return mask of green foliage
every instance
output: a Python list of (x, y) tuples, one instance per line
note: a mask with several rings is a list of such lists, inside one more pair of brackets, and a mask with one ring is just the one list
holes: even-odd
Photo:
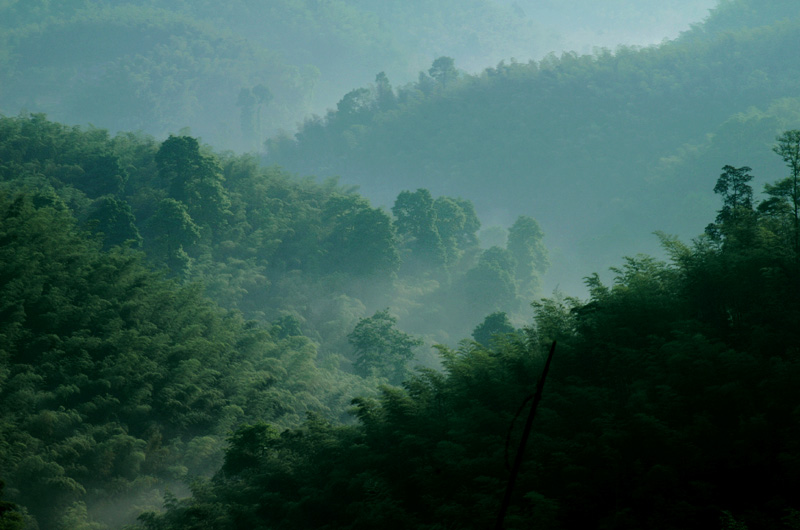
[[(443, 372), (423, 368), (407, 378), (401, 387), (383, 387), (377, 399), (354, 399), (357, 426), (336, 427), (311, 416), (303, 427), (279, 433), (265, 425), (248, 427), (232, 438), (228, 454), (247, 463), (216, 475), (211, 487), (153, 519), (156, 529), (193, 528), (193, 511), (216, 510), (220, 530), (243, 524), (267, 528), (489, 528), (493, 523), (507, 479), (507, 451), (519, 443), (521, 426), (515, 420), (539, 378), (549, 342), (559, 343), (507, 518), (508, 528), (795, 528), (799, 453), (798, 399), (800, 282), (791, 240), (776, 233), (775, 214), (756, 209), (745, 225), (730, 217), (723, 222), (733, 226), (716, 242), (703, 235), (689, 245), (661, 235), (669, 263), (642, 255), (627, 258), (615, 269), (613, 283), (605, 286), (596, 274), (586, 279), (591, 296), (586, 302), (557, 295), (534, 304), (534, 324), (504, 340), (465, 342), (456, 350), (439, 345)], [(508, 321), (503, 313), (494, 313), (477, 329), (504, 328)], [(500, 248), (484, 254), (483, 262), (501, 266), (505, 256)], [(386, 312), (378, 312), (385, 327), (395, 324)], [(731, 167), (722, 178), (748, 175)], [(741, 231), (748, 231), (749, 242), (743, 245)]]
[(284, 0), (268, 1), (232, 0), (224, 5), (209, 1), (150, 0), (146, 2), (121, 2), (110, 0), (0, 2), (0, 75), (6, 81), (0, 94), (0, 109), (10, 115), (24, 109), (45, 113), (68, 123), (91, 123), (114, 130), (142, 130), (160, 137), (187, 127), (221, 148), (258, 149), (265, 136), (291, 129), (313, 110), (320, 112), (352, 87), (352, 79), (366, 79), (383, 69), (394, 77), (410, 78), (435, 49), (445, 49), (476, 64), (488, 64), (498, 57), (537, 49), (542, 40), (530, 21), (516, 16), (512, 10), (487, 0), (440, 1), (405, 5), (380, 5), (359, 0)]
[(446, 261), (446, 253), (437, 226), (437, 217), (433, 199), (430, 192), (426, 189), (420, 188), (414, 192), (404, 191), (399, 194), (392, 208), (398, 233), (407, 240), (407, 244), (410, 248), (415, 259), (431, 266), (442, 266)]
[[(477, 217), (469, 201), (435, 196), (426, 188), (399, 194), (393, 217), (336, 183), (298, 179), (249, 157), (212, 153), (190, 136), (173, 136), (161, 144), (147, 138), (63, 127), (36, 115), (0, 119), (0, 463), (13, 506), (0, 504), (0, 524), (17, 528), (26, 509), (44, 527), (94, 528), (104, 507), (126, 498), (139, 505), (177, 479), (191, 484), (190, 499), (165, 495), (164, 514), (147, 513), (139, 519), (145, 528), (488, 528), (506, 480), (505, 452), (520, 441), (519, 422), (512, 421), (540, 375), (547, 343), (558, 339), (558, 352), (508, 519), (514, 528), (768, 528), (796, 525), (798, 479), (799, 321), (796, 213), (791, 179), (769, 185), (768, 199), (753, 210), (747, 167), (726, 166), (717, 187), (723, 201), (720, 239), (699, 238), (689, 246), (663, 235), (670, 263), (645, 256), (625, 258), (608, 287), (592, 275), (587, 302), (558, 295), (534, 304), (534, 324), (502, 340), (465, 342), (456, 349), (439, 346), (441, 371), (426, 368), (409, 375), (407, 365), (421, 340), (398, 330), (415, 317), (435, 329), (473, 310), (473, 322), (490, 312), (479, 331), (503, 330), (524, 286), (547, 265), (537, 222), (522, 216), (509, 232), (508, 248), (476, 249)], [(381, 139), (389, 120), (423, 117), (442, 133), (425, 148), (453, 154), (464, 143), (476, 149), (444, 175), (496, 175), (495, 188), (534, 169), (560, 177), (618, 170), (623, 160), (604, 151), (604, 141), (622, 141), (635, 161), (675, 148), (697, 121), (709, 119), (731, 136), (756, 122), (765, 132), (781, 123), (755, 114), (733, 118), (703, 95), (708, 87), (744, 87), (724, 97), (749, 105), (764, 79), (751, 70), (742, 84), (729, 82), (736, 65), (723, 59), (752, 47), (781, 45), (794, 34), (791, 23), (707, 42), (696, 60), (681, 45), (583, 58), (569, 55), (532, 65), (503, 65), (478, 77), (456, 76), (446, 58), (392, 100), (387, 77), (378, 88), (351, 91), (323, 124), (303, 130), (333, 157), (342, 144), (359, 149)], [(521, 136), (500, 149), (503, 156), (536, 148), (554, 154), (587, 152), (591, 163), (566, 157), (560, 166), (482, 161), (486, 146), (466, 142), (466, 108), (497, 115)], [(592, 142), (554, 133), (524, 136), (531, 123), (519, 109), (534, 109), (543, 121), (594, 133)], [(267, 80), (251, 79), (240, 101), (251, 113), (267, 101)], [(335, 370), (351, 342), (354, 369), (402, 385), (371, 389), (374, 380)], [(618, 103), (631, 115), (603, 128), (602, 99)], [(790, 77), (770, 62), (765, 79), (780, 79), (768, 98), (791, 92)], [(383, 310), (363, 318), (393, 295), (402, 298), (403, 321)], [(368, 395), (352, 402), (358, 424), (334, 424), (355, 392)], [(624, 126), (638, 121), (664, 124), (663, 134), (650, 136)], [(616, 197), (579, 184), (573, 202)], [(779, 136), (777, 153), (792, 168), (791, 133)], [(410, 121), (397, 156), (416, 155)], [(484, 106), (469, 86), (501, 91)], [(309, 2), (308, 8), (335, 15), (339, 2)], [(579, 111), (553, 117), (568, 96)], [(502, 115), (496, 101), (515, 101), (515, 112)], [(151, 271), (147, 264), (165, 266), (173, 281)], [(644, 88), (617, 92), (621, 78)], [(304, 3), (274, 4), (303, 15)], [(414, 168), (432, 169), (424, 149)], [(143, 252), (129, 249), (139, 233)], [(719, 76), (710, 86), (691, 80)], [(372, 279), (386, 292), (369, 292)], [(220, 8), (200, 1), (194, 9)], [(234, 311), (220, 309), (206, 293)]]
[(541, 276), (546, 272), (549, 265), (547, 250), (543, 243), (544, 235), (537, 221), (529, 216), (520, 216), (509, 229), (507, 247), (516, 262), (516, 277), (523, 291), (527, 293), (536, 290)]
[[(147, 495), (151, 488), (185, 474), (211, 472), (222, 448), (212, 440), (244, 418), (260, 418), (290, 425), (304, 409), (329, 410), (307, 392), (323, 380), (313, 364), (314, 347), (303, 337), (288, 337), (279, 343), (256, 324), (220, 310), (204, 298), (197, 287), (181, 287), (147, 270), (140, 255), (116, 246), (106, 253), (83, 233), (66, 209), (35, 205), (33, 198), (21, 194), (12, 199), (0, 196), (0, 298), (0, 375), (2, 379), (0, 417), (1, 466), (15, 499), (48, 528), (63, 517), (65, 527), (93, 527), (84, 503)], [(14, 524), (16, 516), (3, 516)]]
[(490, 347), (493, 340), (502, 340), (504, 336), (516, 332), (516, 330), (511, 324), (505, 312), (496, 312), (486, 316), (483, 322), (476, 327), (472, 333), (473, 339), (484, 347)]
[(277, 430), (263, 423), (251, 426), (246, 425), (239, 427), (235, 433), (229, 438), (230, 449), (226, 452), (224, 464), (220, 471), (227, 475), (234, 475), (244, 473), (258, 465), (260, 460), (269, 449), (270, 442), (278, 438)]
[[(267, 160), (295, 171), (316, 174), (338, 174), (373, 198), (389, 203), (399, 190), (426, 187), (433, 196), (457, 193), (473, 202), (482, 216), (499, 216), (498, 222), (509, 227), (519, 214), (536, 217), (548, 237), (548, 246), (565, 252), (550, 274), (549, 283), (578, 288), (576, 280), (588, 270), (609, 266), (621, 254), (633, 254), (641, 250), (658, 251), (650, 233), (661, 228), (688, 238), (717, 208), (700, 178), (732, 161), (731, 167), (753, 166), (755, 176), (768, 177), (779, 165), (769, 150), (776, 134), (800, 125), (797, 97), (797, 56), (790, 53), (796, 46), (800, 20), (790, 1), (736, 2), (722, 8), (684, 38), (645, 48), (599, 49), (590, 54), (566, 53), (524, 63), (507, 60), (476, 75), (461, 75), (443, 88), (424, 72), (415, 83), (397, 87), (397, 107), (382, 111), (378, 105), (365, 105), (357, 123), (340, 120), (337, 112), (306, 122), (294, 138), (285, 137), (270, 139)], [(617, 3), (582, 4), (584, 12), (606, 12), (609, 21), (626, 8)], [(738, 20), (735, 31), (716, 31), (723, 10)], [(629, 8), (649, 15), (664, 6)]]
[(794, 238), (794, 252), (800, 254), (800, 130), (786, 131), (777, 138), (777, 145), (773, 148), (774, 152), (780, 156), (790, 170), (790, 176), (777, 182), (766, 190), (768, 194), (774, 198), (787, 200), (792, 207), (794, 218), (793, 226)]
[(428, 71), (428, 73), (437, 83), (443, 87), (445, 87), (457, 79), (458, 73), (455, 67), (453, 58), (443, 56), (434, 60), (431, 67)]
[(398, 320), (386, 310), (378, 311), (370, 317), (361, 319), (348, 336), (348, 340), (355, 350), (355, 357), (354, 366), (357, 372), (364, 376), (375, 375), (388, 378), (391, 383), (401, 383), (407, 373), (407, 365), (414, 357), (414, 349), (423, 344), (423, 340), (411, 336), (395, 328)]
[(221, 170), (214, 157), (201, 154), (199, 144), (195, 138), (183, 136), (179, 137), (171, 136), (160, 145), (155, 157), (160, 177), (166, 182), (171, 197), (187, 205), (190, 214), (204, 226), (213, 226), (220, 229), (225, 223), (225, 216), (229, 213), (230, 201), (222, 184), (223, 178)]
[(504, 308), (515, 309), (517, 292), (514, 280), (516, 267), (516, 263), (511, 253), (498, 247), (492, 247), (482, 253), (476, 266), (467, 271), (463, 281), (464, 293), (467, 303), (473, 308), (473, 312), (479, 314), (500, 310)]
[(747, 211), (752, 210), (752, 188), (747, 184), (753, 177), (749, 173), (752, 169), (748, 167), (735, 168), (731, 166), (725, 166), (723, 169), (724, 173), (719, 178), (714, 188), (715, 193), (722, 195), (723, 199), (723, 207), (718, 216), (717, 222), (734, 221), (738, 216), (739, 209)]
[(478, 250), (477, 232), (480, 228), (480, 222), (471, 202), (463, 199), (441, 196), (434, 199), (428, 189), (420, 188), (414, 192), (404, 191), (398, 195), (392, 208), (398, 234), (409, 255), (405, 259), (406, 267), (412, 274), (424, 271), (456, 271), (465, 263), (469, 263)]
[[(398, 236), (395, 218), (334, 181), (300, 179), (275, 168), (264, 168), (251, 156), (216, 154), (190, 136), (172, 136), (162, 143), (133, 133), (111, 137), (103, 130), (70, 128), (34, 115), (0, 119), (0, 440), (0, 462), (9, 497), (32, 522), (46, 528), (128, 524), (142, 510), (150, 510), (167, 484), (192, 482), (195, 495), (211, 494), (212, 486), (204, 479), (225, 466), (224, 439), (242, 425), (269, 422), (276, 430), (300, 425), (307, 412), (317, 413), (319, 421), (351, 421), (346, 412), (354, 395), (374, 395), (376, 382), (402, 383), (421, 340), (399, 330), (421, 328), (431, 336), (445, 336), (474, 325), (449, 298), (480, 254), (475, 233), (481, 225), (470, 202), (418, 191), (412, 198), (423, 198), (429, 229), (447, 244), (448, 260), (400, 269), (402, 256), (414, 258), (415, 238)], [(123, 180), (107, 195), (105, 173), (86, 170), (99, 158)], [(172, 499), (166, 504), (172, 521), (196, 515), (188, 502)], [(504, 249), (495, 249), (479, 259), (510, 269), (513, 261)], [(213, 520), (229, 521), (222, 503), (212, 500), (200, 511)], [(239, 456), (257, 467), (269, 451), (256, 444)], [(397, 300), (400, 319), (380, 310), (367, 319), (368, 310)], [(435, 366), (439, 361), (422, 352), (416, 362)], [(145, 516), (142, 525), (162, 524), (156, 515)]]
[(435, 224), (444, 248), (446, 263), (454, 265), (468, 252), (474, 251), (478, 245), (476, 233), (480, 226), (480, 222), (470, 201), (442, 196), (436, 199), (433, 204), (436, 219)]
[(747, 183), (754, 178), (749, 173), (752, 168), (745, 166), (738, 168), (726, 165), (714, 188), (714, 192), (722, 196), (723, 202), (723, 207), (718, 213), (715, 224), (710, 224), (706, 229), (706, 233), (713, 237), (719, 237), (721, 232), (747, 221), (753, 212), (753, 196), (752, 187)]
[(324, 220), (332, 230), (321, 246), (328, 252), (324, 268), (332, 272), (341, 272), (364, 277), (374, 276), (386, 278), (396, 272), (400, 264), (395, 238), (395, 229), (389, 216), (381, 210), (371, 208), (365, 199), (353, 195), (347, 196), (332, 195), (326, 203), (323, 212)]
[(95, 201), (93, 209), (88, 218), (88, 222), (92, 229), (103, 234), (104, 248), (128, 245), (135, 248), (141, 246), (142, 238), (136, 226), (135, 219), (130, 207), (126, 202), (117, 200), (113, 197), (105, 196)]
[(153, 216), (149, 218), (146, 227), (148, 232), (155, 235), (152, 239), (153, 250), (152, 255), (163, 262), (169, 270), (179, 276), (187, 275), (191, 263), (191, 259), (185, 250), (192, 247), (200, 238), (201, 233), (199, 228), (191, 217), (186, 206), (181, 202), (171, 198), (161, 200)]
[(0, 479), (0, 530), (24, 530), (26, 526), (26, 522), (22, 513), (18, 511), (18, 507), (13, 503), (2, 500), (3, 491), (5, 484)]

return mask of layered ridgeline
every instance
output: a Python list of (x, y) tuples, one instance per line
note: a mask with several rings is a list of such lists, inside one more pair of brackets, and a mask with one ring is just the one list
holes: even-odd
[[(381, 69), (408, 81), (434, 56), (445, 52), (473, 58), (481, 66), (508, 54), (507, 44), (513, 42), (530, 50), (538, 49), (538, 35), (531, 21), (513, 14), (513, 10), (485, 0), (402, 3), (390, 8), (354, 0), (310, 1), (301, 0), (216, 2), (79, 0), (71, 2), (34, 2), (14, 0), (0, 4), (0, 75), (5, 80), (0, 95), (0, 112), (13, 116), (21, 110), (43, 112), (60, 121), (77, 124), (89, 123), (114, 130), (140, 130), (162, 136), (186, 127), (221, 148), (256, 149), (265, 136), (282, 128), (291, 129), (313, 109), (323, 109), (352, 87), (368, 82)], [(474, 28), (468, 35), (460, 29), (464, 27)]]
[[(243, 426), (231, 436), (222, 467), (212, 480), (195, 481), (189, 499), (166, 498), (164, 512), (142, 514), (140, 527), (147, 530), (212, 529), (476, 529), (676, 529), (767, 530), (800, 528), (800, 408), (800, 325), (800, 129), (783, 133), (775, 149), (788, 168), (767, 189), (765, 201), (754, 199), (750, 167), (725, 166), (714, 187), (720, 206), (703, 233), (689, 245), (662, 234), (668, 263), (643, 255), (624, 259), (608, 285), (592, 274), (587, 280), (589, 300), (556, 297), (537, 302), (532, 326), (498, 335), (486, 343), (465, 342), (457, 349), (440, 347), (444, 371), (420, 370), (398, 387), (384, 387), (377, 399), (356, 399), (357, 425), (340, 426), (311, 417), (301, 428), (283, 431), (264, 423)], [(558, 344), (504, 525), (495, 527), (513, 456), (522, 437), (523, 417), (553, 340)]]
[(363, 194), (388, 204), (400, 189), (424, 185), (436, 194), (452, 190), (473, 201), (484, 220), (508, 226), (518, 211), (536, 217), (545, 229), (556, 267), (548, 283), (571, 290), (587, 270), (603, 269), (622, 254), (657, 250), (654, 229), (690, 236), (696, 226), (713, 213), (714, 205), (705, 192), (708, 176), (727, 163), (751, 165), (760, 185), (778, 175), (781, 168), (769, 150), (780, 130), (800, 126), (800, 64), (796, 50), (800, 41), (800, 19), (793, 1), (739, 1), (722, 3), (706, 21), (672, 42), (649, 48), (624, 48), (587, 55), (567, 54), (529, 63), (502, 63), (473, 77), (458, 71), (458, 59), (439, 58), (417, 83), (393, 89), (386, 79), (347, 94), (329, 115), (308, 120), (296, 135), (268, 141), (267, 160), (294, 170), (321, 175), (340, 174), (344, 183), (360, 184)]
[(399, 384), (416, 365), (439, 366), (439, 361), (424, 344), (459, 341), (480, 324), (476, 338), (487, 343), (492, 331), (514, 329), (505, 313), (520, 322), (548, 260), (540, 229), (534, 219), (520, 216), (506, 244), (481, 251), (477, 237), (480, 223), (470, 202), (420, 189), (399, 194), (391, 212), (371, 206), (366, 199), (333, 181), (317, 182), (259, 166), (253, 157), (215, 154), (189, 136), (172, 136), (162, 142), (129, 133), (112, 137), (104, 130), (65, 127), (37, 115), (0, 119), (0, 479), (6, 483), (1, 494), (19, 510), (0, 503), (0, 529), (27, 513), (42, 529), (87, 528), (92, 520), (114, 525), (133, 521), (140, 510), (159, 508), (165, 488), (182, 494), (191, 478), (215, 472), (222, 463), (226, 437), (242, 423), (267, 422), (281, 428), (299, 426), (308, 412), (323, 421), (353, 421), (346, 411), (354, 397), (374, 395), (379, 384)]
[[(72, 124), (92, 124), (112, 130), (140, 130), (160, 136), (188, 127), (216, 147), (257, 150), (265, 137), (283, 129), (291, 130), (312, 111), (321, 112), (354, 87), (369, 83), (382, 70), (395, 82), (408, 83), (438, 55), (458, 56), (460, 66), (476, 71), (507, 57), (538, 58), (555, 49), (610, 42), (634, 16), (638, 18), (637, 28), (661, 37), (676, 34), (679, 26), (664, 23), (680, 11), (682, 28), (699, 19), (714, 0), (620, 0), (612, 3), (578, 2), (572, 12), (554, 3), (483, 0), (442, 0), (391, 2), (367, 0), (233, 0), (225, 2), (166, 0), (70, 0), (5, 0), (0, 3), (0, 114), (15, 115), (22, 110), (47, 113), (53, 119)], [(638, 17), (643, 8), (654, 18)], [(653, 42), (641, 35), (632, 42)]]

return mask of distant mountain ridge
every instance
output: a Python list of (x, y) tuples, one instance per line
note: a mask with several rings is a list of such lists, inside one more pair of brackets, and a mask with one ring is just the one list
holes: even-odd
[[(0, 4), (0, 113), (11, 116), (23, 111), (46, 113), (55, 120), (76, 124), (92, 124), (115, 131), (138, 129), (161, 137), (190, 126), (193, 133), (222, 148), (256, 150), (265, 136), (281, 129), (291, 130), (302, 117), (355, 85), (365, 83), (381, 70), (410, 78), (434, 53), (473, 54), (482, 65), (482, 53), (496, 54), (509, 40), (534, 49), (539, 38), (530, 21), (519, 20), (510, 10), (486, 0), (455, 3), (443, 0), (418, 5), (416, 14), (403, 6), (390, 12), (396, 19), (381, 18), (389, 14), (354, 1), (335, 0), (321, 1), (292, 0), (264, 1), (240, 0), (224, 2), (164, 0), (33, 2), (13, 0)], [(270, 96), (256, 105), (248, 101), (248, 93), (260, 85), (268, 89)], [(474, 26), (469, 36), (460, 29)]]
[(309, 120), (295, 137), (271, 140), (267, 161), (295, 171), (320, 175), (340, 174), (343, 182), (360, 185), (364, 194), (388, 202), (399, 190), (424, 186), (434, 191), (472, 199), (483, 218), (508, 223), (506, 211), (523, 212), (540, 220), (549, 244), (562, 259), (551, 284), (604, 269), (619, 255), (639, 249), (658, 250), (652, 231), (661, 229), (689, 237), (717, 205), (707, 193), (724, 164), (751, 164), (760, 182), (779, 176), (783, 165), (770, 151), (775, 136), (784, 129), (800, 127), (800, 61), (794, 50), (800, 48), (800, 16), (785, 1), (764, 3), (726, 2), (713, 11), (707, 21), (673, 42), (646, 48), (622, 48), (583, 56), (569, 54), (529, 63), (502, 63), (475, 76), (463, 75), (445, 84), (430, 77), (398, 90), (395, 106), (383, 107), (368, 98), (355, 110), (348, 106), (321, 119)]
[[(115, 131), (139, 129), (162, 138), (186, 127), (215, 146), (243, 151), (258, 150), (264, 138), (283, 130), (294, 131), (298, 122), (312, 112), (321, 112), (349, 90), (371, 81), (381, 70), (397, 83), (408, 83), (438, 55), (456, 57), (460, 66), (474, 72), (503, 58), (542, 57), (551, 50), (574, 45), (574, 35), (567, 35), (553, 5), (533, 10), (526, 2), (512, 3), (495, 0), (441, 0), (396, 2), (369, 0), (233, 0), (225, 2), (170, 0), (4, 0), (0, 6), (0, 114), (11, 116), (23, 111), (46, 114), (57, 121), (81, 125), (89, 123)], [(671, 18), (684, 7), (697, 15), (698, 6), (710, 5), (715, 0), (680, 0), (636, 2), (621, 0), (606, 8), (573, 3), (596, 18), (601, 29), (576, 19), (581, 39), (593, 42), (597, 31), (616, 32), (646, 6), (652, 14)], [(659, 21), (648, 20), (640, 26), (644, 32)], [(253, 90), (271, 97), (253, 99)]]

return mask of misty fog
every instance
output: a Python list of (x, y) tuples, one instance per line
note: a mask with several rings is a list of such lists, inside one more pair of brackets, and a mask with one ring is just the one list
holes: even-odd
[(357, 529), (800, 529), (800, 421), (800, 55), (800, 16), (796, 0), (606, 0), (0, 0), (0, 530)]
[[(91, 124), (114, 132), (138, 130), (160, 137), (186, 128), (218, 148), (242, 151), (260, 150), (263, 139), (281, 130), (290, 132), (311, 113), (324, 114), (349, 90), (369, 84), (381, 70), (398, 86), (411, 82), (439, 56), (455, 57), (461, 69), (473, 74), (510, 58), (525, 62), (568, 51), (587, 53), (601, 47), (657, 44), (702, 21), (715, 2), (708, 0), (657, 2), (502, 2), (487, 0), (387, 3), (358, 0), (327, 2), (225, 2), (109, 2), (83, 0), (54, 5), (9, 0), (2, 8), (5, 14), (0, 22), (6, 41), (0, 60), (4, 82), (0, 97), (0, 113), (41, 112), (58, 121), (80, 125)], [(272, 94), (255, 103), (258, 123), (249, 124), (253, 131), (246, 130), (248, 106), (241, 93), (265, 85)]]

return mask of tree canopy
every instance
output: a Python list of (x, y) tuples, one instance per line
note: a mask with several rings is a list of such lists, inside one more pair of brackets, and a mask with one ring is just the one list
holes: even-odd
[[(548, 237), (548, 246), (567, 253), (551, 271), (548, 285), (577, 290), (585, 270), (610, 267), (620, 254), (659, 251), (650, 234), (662, 229), (689, 239), (716, 209), (699, 176), (717, 172), (723, 165), (754, 167), (758, 190), (780, 170), (780, 160), (769, 151), (777, 134), (800, 127), (800, 104), (798, 98), (796, 44), (800, 21), (792, 3), (783, 0), (723, 2), (706, 19), (679, 38), (649, 47), (622, 47), (553, 55), (525, 62), (506, 60), (473, 75), (462, 72), (442, 87), (428, 74), (447, 70), (448, 56), (435, 58), (414, 83), (395, 83), (396, 105), (383, 109), (377, 103), (377, 87), (368, 86), (373, 104), (365, 103), (357, 120), (343, 120), (336, 111), (307, 120), (296, 134), (273, 137), (267, 143), (266, 160), (298, 172), (341, 176), (343, 182), (356, 185), (371, 198), (388, 205), (401, 190), (428, 189), (433, 195), (454, 193), (472, 201), (481, 217), (507, 227), (520, 215), (535, 217)], [(582, 8), (586, 12), (623, 10), (622, 1)], [(454, 67), (458, 70), (462, 57), (454, 55)]]
[[(367, 199), (333, 181), (320, 182), (259, 165), (254, 157), (215, 152), (190, 135), (172, 136), (161, 142), (145, 136), (58, 125), (41, 115), (0, 118), (0, 412), (0, 477), (6, 485), (0, 521), (14, 528), (20, 521), (43, 528), (97, 528), (133, 523), (139, 510), (159, 508), (163, 489), (213, 475), (224, 463), (226, 436), (242, 427), (267, 422), (277, 431), (301, 425), (308, 412), (323, 423), (353, 422), (348, 413), (351, 399), (375, 395), (382, 384), (400, 384), (417, 364), (434, 368), (441, 363), (424, 345), (468, 332), (485, 315), (459, 307), (449, 296), (461, 288), (474, 262), (497, 252), (481, 251), (476, 233), (481, 226), (470, 201), (417, 191), (430, 231), (439, 238), (440, 260), (430, 260), (415, 244), (415, 221), (372, 206)], [(518, 301), (508, 300), (498, 310), (514, 311)]]
[[(358, 425), (336, 426), (311, 416), (302, 427), (279, 434), (262, 425), (243, 427), (230, 440), (228, 456), (247, 465), (228, 466), (184, 501), (169, 505), (163, 515), (148, 514), (142, 518), (144, 528), (191, 528), (197, 518), (214, 518), (217, 529), (234, 528), (243, 521), (256, 528), (491, 528), (507, 478), (508, 452), (519, 443), (522, 428), (516, 418), (528, 402), (552, 339), (559, 344), (506, 520), (506, 528), (797, 528), (800, 511), (791, 493), (799, 487), (796, 466), (798, 451), (798, 330), (800, 272), (791, 239), (781, 238), (775, 216), (782, 215), (790, 227), (793, 211), (765, 212), (743, 198), (741, 186), (732, 199), (731, 178), (744, 187), (748, 170), (727, 165), (716, 185), (724, 210), (735, 202), (738, 214), (719, 217), (720, 239), (702, 235), (689, 244), (661, 235), (669, 262), (642, 255), (625, 258), (608, 286), (596, 274), (585, 279), (591, 295), (586, 301), (560, 296), (535, 302), (533, 322), (515, 333), (502, 312), (491, 314), (475, 331), (476, 342), (465, 341), (457, 348), (439, 347), (444, 372), (422, 369), (406, 379), (401, 387), (383, 387), (378, 397), (353, 400)], [(489, 329), (509, 333), (501, 340), (484, 340)], [(393, 320), (380, 311), (374, 315), (388, 326)], [(502, 253), (495, 251), (494, 263), (502, 262)]]

